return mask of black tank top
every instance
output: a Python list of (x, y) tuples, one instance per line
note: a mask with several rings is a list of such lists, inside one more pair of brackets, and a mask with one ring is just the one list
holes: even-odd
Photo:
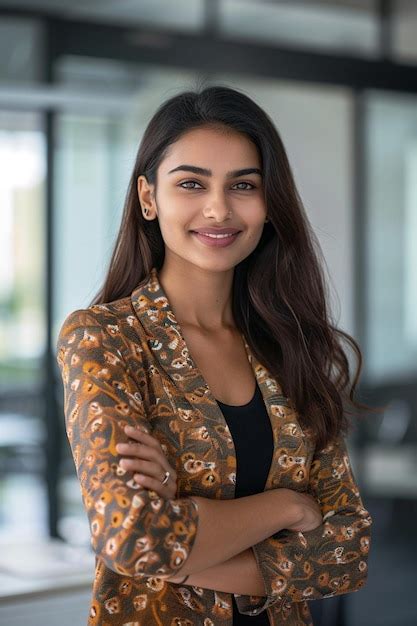
[[(231, 433), (235, 448), (237, 461), (235, 494), (236, 498), (263, 492), (268, 475), (273, 455), (273, 433), (269, 417), (257, 382), (255, 392), (251, 401), (244, 405), (229, 405), (216, 400), (222, 411)], [(270, 622), (266, 610), (258, 615), (244, 615), (239, 613), (234, 596), (232, 593), (233, 615), (233, 626), (269, 626)]]

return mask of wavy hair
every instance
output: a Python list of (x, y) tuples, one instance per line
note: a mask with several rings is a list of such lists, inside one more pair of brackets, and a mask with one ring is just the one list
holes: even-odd
[[(237, 327), (245, 336), (256, 357), (278, 379), (283, 391), (299, 414), (300, 425), (314, 437), (317, 450), (323, 449), (340, 434), (347, 435), (350, 425), (347, 415), (350, 408), (376, 410), (355, 400), (353, 396), (362, 367), (362, 355), (358, 344), (352, 336), (336, 327), (330, 315), (328, 304), (329, 293), (324, 274), (325, 263), (320, 246), (308, 219), (297, 189), (283, 142), (272, 120), (261, 107), (241, 91), (217, 84), (181, 92), (162, 103), (149, 121), (139, 146), (128, 188), (120, 227), (103, 286), (89, 305), (107, 303), (127, 296), (148, 277), (152, 267), (161, 268), (164, 260), (165, 247), (157, 218), (151, 221), (143, 218), (137, 190), (137, 178), (143, 174), (157, 188), (157, 170), (169, 147), (186, 132), (201, 126), (233, 130), (246, 136), (258, 149), (262, 166), (265, 200), (269, 219), (255, 250), (235, 267), (233, 283), (233, 316)], [(352, 381), (349, 361), (343, 342), (350, 345), (358, 361)]]

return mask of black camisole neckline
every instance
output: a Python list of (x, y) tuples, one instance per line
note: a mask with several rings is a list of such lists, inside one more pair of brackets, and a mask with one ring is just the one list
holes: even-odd
[(244, 410), (247, 408), (251, 407), (252, 404), (257, 400), (257, 396), (261, 393), (258, 385), (256, 381), (255, 388), (255, 390), (251, 400), (247, 403), (242, 405), (235, 405), (227, 404), (222, 402), (216, 398), (217, 403), (222, 406), (230, 408), (232, 410)]

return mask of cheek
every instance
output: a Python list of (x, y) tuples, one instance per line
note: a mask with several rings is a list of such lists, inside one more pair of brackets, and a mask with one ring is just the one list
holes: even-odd
[(253, 230), (251, 234), (248, 237), (248, 241), (252, 249), (256, 248), (257, 245), (261, 238), (262, 234), (262, 229), (257, 229), (259, 230)]
[(238, 204), (233, 207), (237, 217), (239, 214), (246, 223), (248, 228), (256, 228), (263, 224), (267, 214), (267, 207), (264, 198), (261, 196), (255, 196), (251, 198), (247, 198), (245, 203), (240, 205)]
[(177, 198), (170, 199), (172, 200), (167, 199), (163, 202), (160, 202), (158, 206), (158, 213), (161, 227), (168, 231), (172, 228), (181, 227), (187, 220), (187, 216), (189, 212), (185, 203), (183, 203)]
[(266, 208), (257, 206), (259, 207), (251, 207), (250, 213), (250, 217), (246, 221), (248, 229), (254, 232), (260, 230), (262, 231), (264, 226), (267, 215)]
[(172, 204), (169, 211), (162, 211), (162, 215), (159, 224), (162, 236), (165, 242), (174, 244), (185, 237), (189, 238), (192, 236), (190, 232), (188, 232), (191, 228), (193, 221), (193, 217), (191, 214), (180, 207), (173, 207)]

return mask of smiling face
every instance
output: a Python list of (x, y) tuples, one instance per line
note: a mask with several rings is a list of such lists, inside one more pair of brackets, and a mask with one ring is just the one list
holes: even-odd
[[(187, 132), (170, 146), (157, 171), (157, 191), (153, 196), (154, 186), (148, 184), (144, 176), (138, 177), (138, 192), (141, 206), (149, 209), (147, 219), (158, 217), (160, 229), (165, 243), (165, 263), (170, 261), (171, 255), (206, 270), (223, 271), (231, 269), (252, 253), (261, 238), (267, 213), (262, 182), (260, 157), (256, 146), (244, 135), (231, 130), (226, 131), (207, 127), (201, 127)], [(195, 229), (227, 229), (236, 229), (241, 232), (235, 237), (215, 240), (195, 235)], [(229, 245), (212, 245), (220, 241)]]

